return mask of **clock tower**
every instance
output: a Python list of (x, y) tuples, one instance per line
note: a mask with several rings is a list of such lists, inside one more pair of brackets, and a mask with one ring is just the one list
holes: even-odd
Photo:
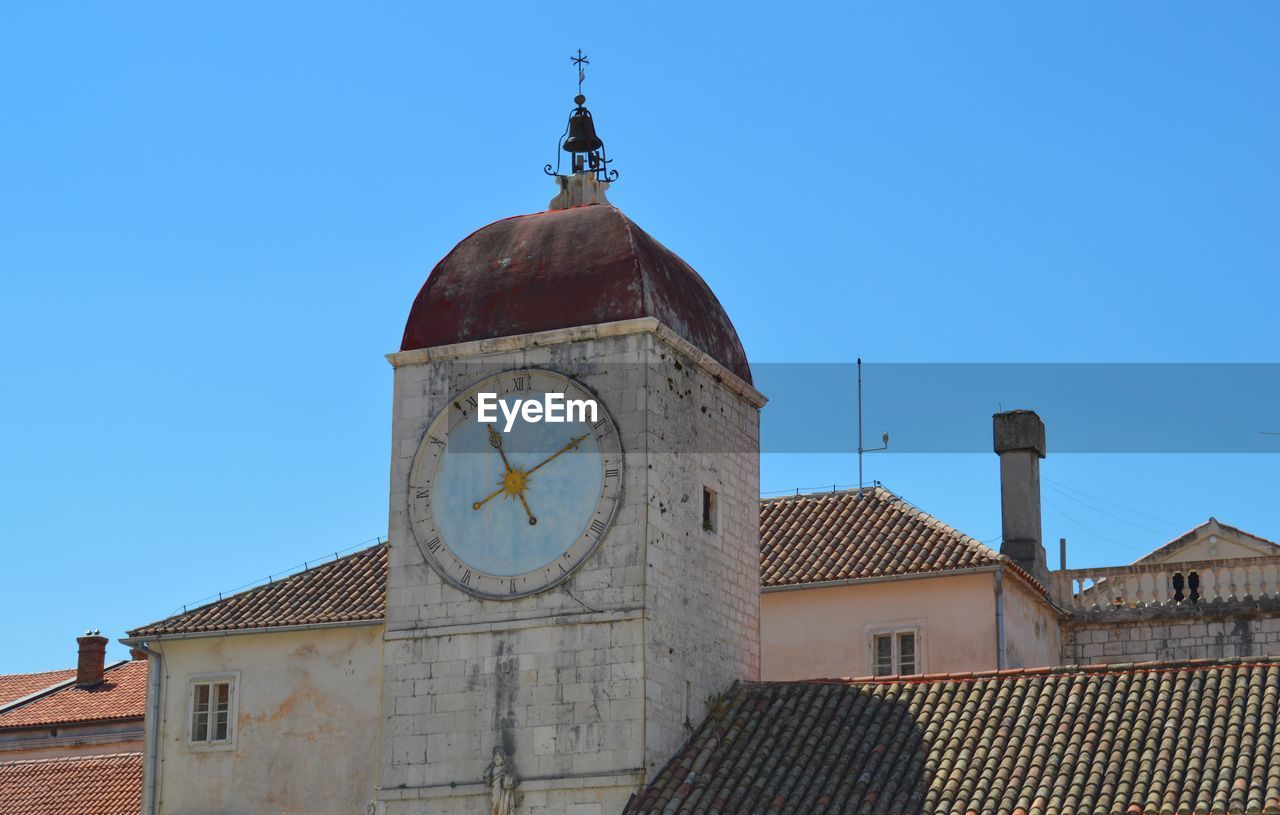
[[(717, 696), (735, 681), (759, 678), (758, 567), (759, 410), (763, 404), (733, 325), (700, 275), (605, 200), (615, 176), (580, 92), (563, 141), (570, 171), (553, 174), (560, 190), (548, 211), (500, 220), (468, 236), (437, 264), (411, 307), (400, 352), (389, 355), (394, 377), (383, 732), (376, 812), (390, 814), (504, 811), (559, 815), (610, 815), (671, 757)], [(547, 421), (556, 398), (583, 409), (562, 422)], [(481, 422), (485, 396), (498, 405), (496, 423)]]

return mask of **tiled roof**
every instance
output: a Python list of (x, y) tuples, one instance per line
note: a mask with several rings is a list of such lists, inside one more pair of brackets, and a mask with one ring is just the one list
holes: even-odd
[(383, 543), (268, 584), (244, 591), (215, 602), (128, 632), (131, 637), (151, 637), (168, 634), (262, 628), (296, 625), (383, 620), (385, 615), (385, 589), (387, 562), (387, 544)]
[(761, 580), (764, 587), (794, 585), (944, 571), (1002, 564), (1022, 575), (1043, 593), (1043, 587), (997, 552), (908, 503), (881, 486), (864, 490), (861, 499), (855, 490), (774, 498), (761, 500)]
[(112, 667), (105, 672), (103, 682), (92, 687), (82, 688), (72, 684), (24, 704), (0, 713), (0, 729), (128, 718), (140, 718), (144, 717), (147, 676), (147, 661), (131, 661)]
[(693, 813), (797, 813), (919, 813), (923, 815), (1184, 815), (1280, 813), (1280, 748), (1276, 706), (1280, 703), (1280, 660), (1025, 670), (973, 675), (830, 682), (742, 684), (731, 689), (685, 746), (625, 810), (634, 815)]
[(76, 675), (75, 669), (62, 670), (23, 674), (0, 675), (0, 707), (29, 695), (53, 686), (72, 678)]
[[(761, 500), (761, 586), (768, 587), (951, 570), (1002, 564), (1043, 594), (1045, 589), (1024, 571), (997, 552), (913, 506), (882, 487), (872, 487), (859, 499), (856, 491), (832, 492)], [(387, 547), (384, 543), (264, 586), (260, 586), (129, 632), (132, 637), (263, 628), (318, 623), (384, 619)]]
[(0, 762), (0, 811), (7, 815), (136, 815), (140, 810), (143, 761), (140, 753), (115, 754), (8, 762)]

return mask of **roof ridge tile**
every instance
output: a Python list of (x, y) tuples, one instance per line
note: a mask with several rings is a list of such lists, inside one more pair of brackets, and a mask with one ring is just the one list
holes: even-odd
[(213, 602), (129, 631), (129, 637), (141, 639), (199, 632), (227, 631), (325, 623), (376, 621), (385, 618), (385, 588), (389, 542), (384, 541), (345, 556), (318, 564), (279, 579), (232, 594)]

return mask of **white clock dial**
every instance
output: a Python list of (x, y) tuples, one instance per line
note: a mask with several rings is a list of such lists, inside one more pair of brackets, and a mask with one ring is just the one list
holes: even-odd
[[(518, 598), (543, 591), (563, 581), (591, 556), (612, 524), (622, 493), (623, 458), (617, 429), (602, 403), (582, 386), (561, 374), (529, 368), (486, 377), (457, 396), (431, 424), (418, 449), (410, 474), (409, 507), (414, 535), (426, 558), (449, 583), (474, 595), (494, 599)], [(497, 394), (497, 401), (513, 408), (519, 399), (545, 403), (547, 394), (562, 394), (565, 400), (595, 401), (595, 419), (560, 422), (515, 420), (509, 428), (502, 408), (496, 409), (497, 423), (488, 424), (477, 420), (480, 393)]]

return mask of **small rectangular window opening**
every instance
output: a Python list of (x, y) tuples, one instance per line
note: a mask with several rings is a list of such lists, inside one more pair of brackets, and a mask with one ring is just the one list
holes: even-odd
[(893, 643), (891, 635), (879, 635), (874, 638), (874, 654), (875, 660), (874, 671), (875, 675), (880, 676), (892, 675), (894, 671), (892, 649)]
[(915, 630), (878, 634), (872, 637), (872, 669), (875, 676), (911, 675), (918, 673), (917, 636)]
[(898, 634), (898, 673), (903, 676), (917, 673), (916, 662), (916, 655), (915, 636), (914, 632), (904, 632)]
[(190, 738), (192, 743), (215, 744), (230, 742), (231, 729), (230, 712), (231, 706), (232, 684), (230, 680), (197, 682), (192, 685), (192, 712)]
[(708, 487), (704, 487), (703, 491), (702, 518), (702, 525), (704, 530), (710, 532), (714, 532), (717, 527), (716, 519), (717, 505), (717, 495), (715, 491)]

